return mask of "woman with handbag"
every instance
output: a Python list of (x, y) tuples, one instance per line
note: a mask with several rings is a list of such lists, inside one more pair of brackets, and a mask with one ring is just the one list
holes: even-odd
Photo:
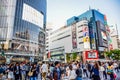
[(34, 64), (31, 69), (31, 73), (30, 80), (37, 80), (37, 74), (38, 76), (37, 72), (37, 69), (36, 64)]
[(14, 76), (13, 71), (14, 73), (14, 68), (13, 64), (10, 64), (7, 70), (8, 74), (8, 80), (13, 80)]

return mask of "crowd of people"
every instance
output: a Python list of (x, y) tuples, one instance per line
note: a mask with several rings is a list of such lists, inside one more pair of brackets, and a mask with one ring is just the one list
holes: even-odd
[(44, 62), (44, 61), (41, 63), (23, 63), (25, 62), (17, 63), (19, 62), (15, 63), (7, 64), (0, 65), (0, 80), (83, 80), (81, 79), (85, 78), (93, 80), (114, 80), (116, 79), (118, 75), (117, 74), (120, 70), (120, 63), (118, 62), (99, 62), (101, 61), (95, 62), (88, 62), (84, 63), (76, 61), (73, 61), (69, 63), (61, 63), (57, 61), (53, 62)]

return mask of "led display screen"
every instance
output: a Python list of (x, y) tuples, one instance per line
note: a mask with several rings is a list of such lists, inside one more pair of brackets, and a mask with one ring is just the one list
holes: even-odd
[(44, 18), (43, 14), (30, 6), (24, 3), (23, 6), (23, 10), (22, 19), (29, 22), (34, 24), (42, 28), (43, 28), (43, 24)]
[(101, 31), (102, 38), (105, 40), (107, 40), (107, 37), (105, 32)]

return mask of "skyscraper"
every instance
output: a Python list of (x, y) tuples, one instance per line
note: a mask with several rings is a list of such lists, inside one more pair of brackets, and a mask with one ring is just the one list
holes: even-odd
[[(83, 30), (83, 32), (81, 32), (85, 35), (83, 35), (84, 39), (85, 39), (89, 38), (90, 44), (90, 50), (97, 50), (99, 53), (99, 57), (102, 58), (103, 56), (103, 54), (102, 53), (110, 48), (108, 48), (109, 42), (108, 44), (108, 39), (110, 35), (109, 34), (108, 28), (109, 28), (107, 24), (107, 22), (106, 15), (103, 14), (96, 10), (92, 9), (89, 10), (82, 14), (78, 16), (73, 18), (73, 17), (67, 20), (67, 25), (69, 26), (75, 24), (73, 23), (77, 23), (82, 20), (87, 20), (88, 22), (88, 26), (87, 24), (88, 28), (88, 31)], [(85, 45), (85, 41), (83, 41), (85, 46), (88, 46), (86, 45)], [(85, 26), (84, 24), (83, 26)], [(89, 36), (86, 36), (87, 35)]]
[(0, 41), (3, 45), (4, 43), (4, 50), (8, 51), (6, 52), (11, 52), (11, 54), (12, 56), (12, 53), (16, 53), (16, 56), (18, 52), (18, 54), (25, 53), (22, 55), (27, 54), (43, 54), (45, 50), (45, 30), (44, 32), (46, 25), (46, 0), (0, 0)]

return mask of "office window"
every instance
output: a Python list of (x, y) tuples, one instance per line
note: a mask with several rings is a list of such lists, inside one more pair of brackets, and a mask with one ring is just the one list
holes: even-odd
[(84, 31), (81, 30), (77, 33), (80, 33)]
[(83, 38), (83, 36), (79, 36), (79, 38)]
[(83, 42), (79, 42), (79, 44), (83, 44)]

